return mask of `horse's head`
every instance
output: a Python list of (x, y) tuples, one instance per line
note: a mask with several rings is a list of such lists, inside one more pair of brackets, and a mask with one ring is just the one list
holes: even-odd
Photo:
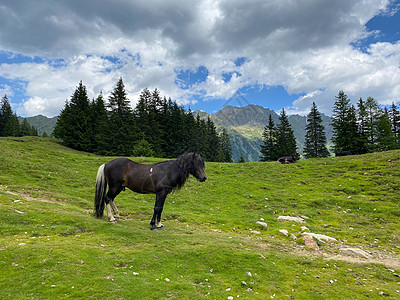
[(204, 160), (200, 154), (194, 153), (187, 153), (189, 154), (184, 154), (182, 158), (184, 158), (187, 169), (191, 175), (192, 175), (201, 182), (204, 182), (207, 178), (206, 174), (204, 170), (205, 166), (205, 164)]

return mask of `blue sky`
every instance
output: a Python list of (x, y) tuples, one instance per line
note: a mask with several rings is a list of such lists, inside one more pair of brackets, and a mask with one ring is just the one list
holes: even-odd
[(184, 0), (159, 1), (153, 0), (144, 1), (70, 0), (0, 1), (0, 96), (7, 95), (19, 116), (45, 115), (51, 117), (58, 114), (81, 80), (87, 89), (90, 98), (94, 98), (101, 92), (107, 97), (115, 86), (119, 78), (123, 78), (129, 98), (134, 106), (142, 89), (158, 88), (162, 94), (193, 110), (198, 109), (213, 113), (227, 105), (241, 106), (253, 103), (279, 112), (283, 107), (290, 114), (307, 114), (314, 101), (322, 113), (331, 114), (334, 99), (340, 90), (344, 91), (355, 104), (359, 98), (374, 97), (381, 105), (400, 104), (400, 2), (387, 0), (338, 0), (334, 1), (308, 0), (291, 1), (287, 0), (200, 0), (195, 2)]

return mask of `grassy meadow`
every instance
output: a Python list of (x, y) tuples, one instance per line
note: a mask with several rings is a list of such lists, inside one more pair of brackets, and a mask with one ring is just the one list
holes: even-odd
[[(206, 163), (207, 182), (200, 183), (191, 176), (185, 186), (167, 197), (162, 217), (165, 230), (151, 231), (149, 225), (156, 195), (140, 195), (127, 190), (119, 195), (115, 201), (122, 219), (114, 225), (104, 216), (101, 220), (93, 217), (94, 186), (97, 167), (115, 157), (102, 157), (69, 149), (50, 138), (26, 137), (21, 138), (0, 138), (0, 295), (2, 299), (87, 299), (283, 299), (400, 299), (400, 151), (394, 151), (346, 157), (303, 160), (291, 165), (281, 165), (275, 162), (234, 164), (222, 163)], [(315, 250), (306, 246), (302, 237), (305, 231), (333, 237), (336, 241), (315, 240), (321, 249)], [(339, 249), (344, 247), (360, 248), (369, 254), (368, 258), (345, 255)], [(278, 221), (278, 216), (302, 216), (306, 222)], [(142, 163), (153, 163), (161, 160), (152, 158), (131, 158)], [(281, 228), (289, 231), (287, 236), (280, 233)], [(266, 222), (266, 227), (255, 222)]]

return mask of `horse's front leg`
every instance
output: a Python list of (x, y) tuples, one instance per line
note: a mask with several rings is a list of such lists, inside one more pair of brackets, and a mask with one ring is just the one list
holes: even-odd
[(151, 227), (151, 230), (164, 229), (164, 228), (160, 221), (163, 208), (164, 204), (167, 194), (167, 192), (163, 190), (163, 191), (158, 192), (156, 195), (156, 199), (153, 216), (150, 223)]

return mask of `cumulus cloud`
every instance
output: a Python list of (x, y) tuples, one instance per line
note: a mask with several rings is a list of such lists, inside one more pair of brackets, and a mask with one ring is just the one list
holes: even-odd
[[(335, 95), (342, 89), (355, 101), (360, 97), (373, 96), (383, 104), (400, 101), (400, 75), (399, 67), (400, 43), (378, 43), (370, 45), (364, 52), (352, 45), (375, 33), (367, 31), (365, 25), (373, 17), (379, 14), (390, 14), (397, 9), (389, 0), (325, 1), (313, 0), (291, 1), (240, 0), (164, 1), (157, 0), (137, 1), (109, 1), (105, 0), (89, 1), (68, 0), (60, 1), (39, 0), (35, 1), (19, 0), (0, 4), (0, 16), (2, 23), (0, 34), (0, 50), (41, 58), (39, 62), (28, 62), (9, 61), (0, 65), (0, 77), (25, 83), (25, 102), (20, 112), (30, 116), (39, 113), (50, 116), (57, 115), (81, 79), (86, 86), (90, 97), (95, 97), (102, 91), (107, 97), (119, 78), (123, 77), (128, 94), (134, 105), (142, 88), (157, 88), (164, 94), (183, 103), (197, 102), (199, 97), (208, 100), (215, 98), (229, 99), (240, 89), (247, 86), (282, 86), (291, 94), (303, 94), (287, 108), (294, 113), (303, 113), (308, 110), (314, 100), (323, 112), (330, 113)], [(208, 72), (206, 79), (183, 89), (179, 83), (178, 76), (181, 70), (194, 70), (203, 66)], [(236, 58), (247, 58), (242, 64), (235, 63)], [(9, 91), (5, 85), (2, 90)]]

